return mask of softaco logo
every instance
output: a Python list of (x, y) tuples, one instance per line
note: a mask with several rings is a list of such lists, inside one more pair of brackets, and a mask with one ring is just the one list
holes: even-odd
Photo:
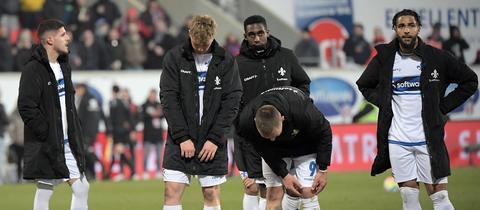
[(341, 114), (343, 109), (350, 109), (354, 104), (356, 100), (357, 96), (355, 91), (353, 87), (346, 81), (341, 79), (330, 77), (324, 77), (313, 80), (310, 87), (311, 91), (311, 97), (313, 98), (315, 106), (326, 116), (336, 116)]
[(348, 32), (342, 24), (338, 21), (334, 19), (328, 18), (322, 18), (313, 22), (309, 27), (311, 36), (319, 43), (320, 51), (321, 56), (324, 56), (324, 60), (331, 66), (337, 67), (340, 66), (340, 59), (343, 54), (342, 48), (345, 40), (348, 36)]

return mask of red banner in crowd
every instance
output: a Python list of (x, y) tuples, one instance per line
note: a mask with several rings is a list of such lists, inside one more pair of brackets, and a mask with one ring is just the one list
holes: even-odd
[[(352, 124), (350, 125), (332, 125), (333, 138), (332, 141), (332, 154), (331, 165), (328, 170), (335, 171), (349, 171), (370, 170), (374, 158), (376, 153), (376, 124)], [(448, 122), (445, 128), (445, 140), (449, 153), (451, 165), (453, 167), (472, 165), (480, 166), (480, 121), (472, 121), (458, 122)]]

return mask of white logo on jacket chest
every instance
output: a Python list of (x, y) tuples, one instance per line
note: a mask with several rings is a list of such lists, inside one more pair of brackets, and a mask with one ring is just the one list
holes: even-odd
[(244, 77), (244, 82), (257, 78), (258, 77), (256, 74), (245, 78)]
[(186, 71), (188, 70), (181, 69), (180, 72), (186, 74), (192, 74), (192, 72), (190, 71)]
[(223, 88), (219, 85), (221, 85), (221, 79), (217, 76), (216, 76), (214, 81), (215, 83), (216, 88), (215, 86), (214, 89), (215, 90), (220, 90)]
[(282, 66), (278, 71), (278, 72), (282, 77), (285, 76), (286, 70), (282, 69), (284, 68)]
[(429, 75), (431, 75), (433, 79), (429, 79), (429, 82), (436, 82), (440, 81), (439, 78), (439, 74), (435, 68), (434, 71)]

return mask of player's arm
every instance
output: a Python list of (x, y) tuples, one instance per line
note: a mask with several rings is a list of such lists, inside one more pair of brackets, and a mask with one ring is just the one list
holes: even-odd
[(313, 143), (316, 147), (317, 154), (316, 157), (316, 162), (317, 166), (320, 171), (325, 171), (330, 164), (331, 159), (332, 145), (332, 133), (331, 128), (329, 122), (319, 110), (311, 103), (307, 106), (306, 111), (307, 115), (310, 122), (310, 127), (309, 131), (312, 135), (310, 139), (317, 141)]
[(240, 100), (242, 95), (242, 87), (237, 64), (233, 57), (228, 64), (224, 72), (221, 83), (222, 87), (221, 106), (216, 119), (213, 125), (209, 131), (207, 135), (207, 139), (213, 141), (211, 142), (218, 146), (223, 146), (226, 142), (225, 134), (229, 131), (230, 127), (232, 124), (238, 113)]
[(19, 85), (18, 108), (20, 114), (25, 124), (26, 128), (31, 129), (39, 139), (44, 140), (48, 137), (48, 129), (49, 127), (48, 122), (42, 111), (40, 109), (40, 103), (42, 95), (42, 88), (40, 78), (35, 72), (30, 65), (22, 72)]
[(378, 88), (379, 80), (379, 75), (380, 64), (378, 60), (378, 56), (377, 54), (370, 62), (356, 83), (358, 87), (358, 88), (367, 101), (377, 106), (378, 108), (379, 104), (378, 97), (379, 92)]
[(169, 131), (173, 141), (177, 144), (179, 144), (190, 139), (184, 114), (181, 108), (180, 95), (180, 81), (178, 68), (175, 62), (176, 59), (173, 54), (174, 50), (167, 53), (163, 62), (163, 71), (161, 75), (160, 84), (160, 98), (163, 106), (166, 119), (169, 126)]
[(459, 85), (456, 88), (440, 101), (440, 108), (443, 114), (446, 114), (462, 104), (473, 94), (477, 91), (478, 85), (478, 78), (474, 71), (465, 64), (459, 61), (455, 58), (449, 53), (444, 53), (446, 58), (447, 70), (448, 74), (447, 83), (455, 83)]
[(300, 89), (308, 95), (310, 95), (310, 85), (311, 81), (309, 77), (303, 68), (299, 63), (298, 60), (294, 54), (290, 51), (289, 52), (289, 57), (291, 68), (291, 86), (295, 87)]

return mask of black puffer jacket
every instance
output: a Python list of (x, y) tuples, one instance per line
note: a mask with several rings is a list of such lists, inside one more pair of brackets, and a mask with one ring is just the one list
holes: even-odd
[[(424, 130), (431, 162), (432, 173), (435, 178), (442, 178), (450, 175), (450, 169), (448, 152), (444, 140), (444, 127), (447, 120), (446, 115), (451, 111), (462, 104), (477, 90), (478, 84), (478, 79), (476, 74), (466, 65), (460, 62), (449, 53), (445, 51), (437, 49), (423, 43), (419, 37), (418, 47), (414, 51), (415, 55), (421, 58), (421, 67), (420, 84), (422, 100), (422, 117), (424, 125)], [(393, 116), (392, 105), (392, 86), (393, 68), (396, 52), (399, 51), (399, 44), (396, 39), (388, 44), (377, 45), (376, 49), (378, 53), (372, 60), (356, 83), (366, 100), (379, 107), (378, 125), (377, 134), (377, 155), (372, 166), (371, 175), (380, 174), (391, 167), (390, 163), (388, 145), (388, 134), (391, 124)], [(449, 84), (455, 83), (459, 86), (445, 97), (445, 92)]]
[[(223, 175), (227, 173), (227, 159), (226, 140), (225, 136), (237, 113), (242, 90), (237, 64), (231, 55), (222, 48), (214, 41), (211, 45), (213, 57), (209, 65), (207, 75), (203, 100), (203, 115), (199, 126), (199, 112), (198, 77), (192, 48), (189, 39), (184, 45), (175, 47), (166, 54), (163, 65), (163, 70), (160, 81), (160, 96), (168, 126), (168, 136), (164, 158), (164, 168), (178, 170), (188, 174), (209, 175)], [(199, 161), (198, 155), (207, 139), (211, 141), (218, 146), (214, 159), (206, 163)], [(181, 157), (179, 144), (191, 138), (195, 146), (195, 157), (187, 159)]]
[[(69, 177), (69, 172), (65, 162), (64, 149), (64, 140), (61, 111), (58, 89), (58, 85), (53, 71), (50, 66), (45, 48), (41, 45), (33, 48), (32, 56), (23, 69), (21, 76), (19, 88), (18, 106), (19, 112), (25, 124), (24, 135), (25, 133), (25, 146), (24, 179), (57, 179)], [(75, 93), (71, 78), (71, 69), (66, 55), (58, 58), (64, 76), (66, 97), (66, 108), (68, 128), (68, 135), (71, 149), (76, 159), (79, 170), (83, 174), (85, 163), (84, 148), (80, 122), (77, 115), (74, 100)]]

